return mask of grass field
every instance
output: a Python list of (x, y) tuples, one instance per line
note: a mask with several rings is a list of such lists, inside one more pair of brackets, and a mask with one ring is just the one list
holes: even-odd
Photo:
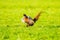
[[(0, 0), (0, 40), (60, 40), (60, 0)], [(35, 15), (39, 12), (42, 11), (44, 11), (41, 15), (39, 19), (35, 24), (35, 25), (28, 27), (26, 27), (26, 24), (22, 22), (21, 23), (21, 18), (22, 18), (24, 13), (32, 17), (33, 19)]]

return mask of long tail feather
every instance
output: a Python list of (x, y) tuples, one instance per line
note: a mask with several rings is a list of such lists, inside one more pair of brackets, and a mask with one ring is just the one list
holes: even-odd
[(41, 12), (37, 14), (33, 20), (35, 22), (38, 20), (41, 13)]

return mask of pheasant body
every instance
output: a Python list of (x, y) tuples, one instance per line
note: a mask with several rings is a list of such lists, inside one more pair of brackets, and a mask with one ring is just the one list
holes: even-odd
[(35, 22), (39, 19), (40, 13), (37, 13), (39, 14), (35, 16), (34, 19), (33, 19), (25, 14), (22, 16), (24, 16), (23, 21), (28, 24), (26, 25), (29, 26), (33, 26)]

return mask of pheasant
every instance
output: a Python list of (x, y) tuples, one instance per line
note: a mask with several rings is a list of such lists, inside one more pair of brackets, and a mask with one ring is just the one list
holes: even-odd
[(38, 20), (41, 13), (41, 12), (37, 14), (33, 19), (25, 14), (23, 14), (24, 17), (22, 21), (26, 23), (27, 23), (27, 28), (29, 26), (33, 26), (36, 21)]

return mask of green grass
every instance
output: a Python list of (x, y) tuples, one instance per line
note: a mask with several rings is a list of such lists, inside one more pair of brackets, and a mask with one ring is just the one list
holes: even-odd
[[(0, 0), (0, 40), (60, 40), (60, 0), (29, 0), (31, 1), (27, 0), (23, 0), (25, 1), (21, 0)], [(39, 12), (41, 11), (44, 11), (41, 15), (39, 19), (33, 26), (27, 27), (26, 28), (26, 24), (21, 22), (21, 18), (22, 19), (24, 13), (25, 13), (33, 18), (34, 18), (35, 15)]]

